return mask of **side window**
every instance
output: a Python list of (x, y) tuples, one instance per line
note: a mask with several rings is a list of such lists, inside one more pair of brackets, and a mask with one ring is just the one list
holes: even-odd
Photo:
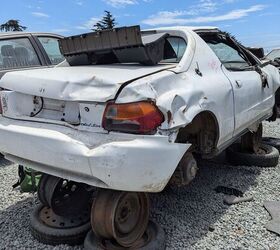
[(52, 64), (52, 65), (56, 65), (64, 61), (64, 58), (60, 51), (58, 41), (59, 39), (51, 37), (38, 37), (39, 40), (47, 54)]
[(250, 64), (244, 57), (243, 54), (240, 54), (239, 51), (225, 43), (221, 42), (215, 43), (207, 42), (207, 43), (217, 56), (225, 67), (230, 70), (242, 70), (251, 65)]
[(3, 69), (11, 69), (26, 68), (31, 67), (40, 66), (41, 64), (35, 51), (31, 43), (28, 38), (20, 38), (16, 39), (0, 40), (0, 70)]
[(183, 38), (177, 37), (168, 37), (166, 40), (164, 60), (160, 62), (171, 63), (179, 63), (182, 58), (186, 50), (187, 46), (187, 44)]

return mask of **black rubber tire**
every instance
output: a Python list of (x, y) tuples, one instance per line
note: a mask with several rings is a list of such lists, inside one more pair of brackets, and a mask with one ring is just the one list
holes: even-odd
[(280, 140), (279, 138), (271, 137), (263, 137), (262, 140), (263, 143), (274, 147), (280, 151)]
[(255, 154), (251, 153), (241, 152), (241, 148), (240, 144), (234, 144), (228, 148), (227, 152), (227, 156), (230, 163), (234, 165), (247, 166), (269, 167), (274, 167), (278, 165), (279, 153), (279, 152), (276, 148), (269, 145), (263, 144), (260, 145), (260, 148), (267, 152), (266, 154)]
[(105, 250), (103, 249), (110, 250), (163, 250), (166, 248), (165, 241), (165, 234), (164, 230), (160, 227), (160, 225), (150, 220), (148, 224), (147, 230), (152, 230), (154, 234), (154, 237), (150, 240), (149, 240), (147, 244), (141, 247), (132, 247), (126, 248), (119, 246), (119, 247), (114, 244), (114, 247), (105, 247), (108, 246), (104, 242), (104, 240), (102, 240), (96, 237), (92, 230), (88, 233), (85, 239), (84, 244), (84, 249), (87, 250)]
[(44, 206), (41, 204), (36, 207), (31, 215), (30, 220), (30, 228), (32, 236), (40, 242), (45, 244), (52, 245), (56, 245), (65, 244), (73, 246), (82, 244), (87, 234), (91, 230), (90, 217), (88, 222), (80, 226), (74, 228), (70, 228), (62, 229), (51, 227), (45, 224), (41, 221), (39, 217), (39, 213)]
[(46, 182), (47, 182), (49, 177), (51, 176), (47, 174), (42, 174), (41, 178), (38, 185), (38, 191), (37, 189), (38, 198), (43, 205), (48, 206), (48, 203), (45, 196), (46, 191), (45, 190)]

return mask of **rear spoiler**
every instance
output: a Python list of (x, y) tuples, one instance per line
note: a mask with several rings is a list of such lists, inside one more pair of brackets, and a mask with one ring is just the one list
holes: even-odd
[[(164, 51), (168, 45), (165, 44), (166, 39), (169, 35), (167, 33), (145, 34), (141, 35), (140, 26), (133, 26), (129, 27), (125, 27), (83, 34), (64, 38), (59, 41), (60, 49), (63, 54), (70, 65), (81, 65), (94, 64), (129, 63), (137, 62), (146, 65), (154, 65), (164, 59)], [(170, 44), (168, 50), (173, 50)]]

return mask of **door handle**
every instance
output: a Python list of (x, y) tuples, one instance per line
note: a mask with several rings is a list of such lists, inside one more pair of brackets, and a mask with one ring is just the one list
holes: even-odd
[(237, 87), (240, 88), (242, 87), (242, 82), (240, 80), (236, 80), (235, 82)]

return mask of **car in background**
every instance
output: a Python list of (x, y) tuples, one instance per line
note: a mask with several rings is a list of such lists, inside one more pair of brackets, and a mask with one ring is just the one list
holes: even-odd
[(49, 67), (56, 65), (64, 61), (64, 57), (60, 51), (58, 41), (64, 37), (59, 35), (48, 33), (41, 33), (19, 32), (7, 32), (3, 33), (0, 33), (0, 80), (4, 74), (11, 71), (28, 69), (32, 68), (36, 68)]
[(266, 58), (272, 61), (274, 66), (278, 67), (279, 69), (280, 67), (280, 48), (276, 49), (274, 49), (266, 55)]
[(270, 59), (271, 60), (275, 60), (276, 58), (280, 58), (280, 48), (276, 49), (274, 49), (270, 52), (268, 53), (266, 57)]

